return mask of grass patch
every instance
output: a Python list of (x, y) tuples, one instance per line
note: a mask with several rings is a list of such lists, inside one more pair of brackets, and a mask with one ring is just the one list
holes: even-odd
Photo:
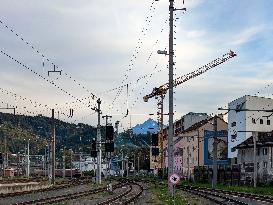
[[(157, 197), (158, 201), (159, 202), (154, 202), (159, 205), (173, 205), (174, 203), (173, 198), (169, 196), (168, 191), (168, 187), (165, 185), (160, 184), (155, 187), (156, 186), (151, 186), (150, 188), (152, 193)], [(189, 204), (182, 195), (181, 193), (177, 191), (176, 193), (175, 202), (176, 205), (187, 205)], [(148, 202), (149, 204), (149, 201)]]
[[(243, 192), (247, 193), (251, 193), (260, 195), (264, 195), (273, 196), (273, 187), (268, 185), (256, 187), (257, 188), (246, 186), (228, 186), (219, 184), (215, 187), (218, 189), (226, 190), (231, 191)], [(198, 187), (211, 188), (211, 184), (205, 183), (194, 183), (185, 181), (181, 184), (186, 185), (196, 186)]]

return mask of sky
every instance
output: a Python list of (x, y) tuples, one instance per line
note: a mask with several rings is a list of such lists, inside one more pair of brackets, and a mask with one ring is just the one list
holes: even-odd
[[(168, 57), (156, 54), (157, 50), (168, 49), (168, 1), (138, 0), (80, 0), (76, 1), (66, 0), (53, 1), (47, 0), (13, 0), (5, 1), (1, 0), (0, 14), (0, 77), (0, 107), (16, 107), (17, 114), (51, 116), (50, 108), (59, 111), (58, 117), (62, 120), (73, 123), (85, 123), (97, 126), (97, 115), (92, 109), (96, 104), (98, 97), (102, 102), (101, 106), (103, 115), (112, 115), (110, 122), (121, 121), (121, 129), (125, 129), (149, 118), (155, 119), (157, 111), (157, 99), (151, 99), (147, 102), (142, 101), (143, 96), (150, 93), (154, 87), (158, 87), (168, 81)], [(272, 98), (273, 54), (273, 14), (271, 10), (273, 2), (266, 0), (185, 0), (184, 6), (182, 0), (175, 0), (175, 8), (186, 8), (187, 12), (175, 11), (175, 78), (193, 71), (232, 50), (236, 52), (238, 56), (198, 77), (194, 78), (175, 88), (174, 100), (175, 120), (190, 112), (199, 112), (211, 114), (219, 113), (218, 107), (227, 107), (228, 103), (244, 95), (257, 95)], [(168, 113), (168, 94), (164, 101), (164, 113)], [(62, 74), (52, 73), (48, 77), (48, 71), (54, 70), (54, 64), (56, 70), (62, 70)], [(69, 117), (70, 109), (74, 110), (73, 117)], [(124, 117), (128, 108), (130, 116)], [(169, 124), (166, 117), (163, 124)], [(123, 84), (122, 90), (117, 88)]]

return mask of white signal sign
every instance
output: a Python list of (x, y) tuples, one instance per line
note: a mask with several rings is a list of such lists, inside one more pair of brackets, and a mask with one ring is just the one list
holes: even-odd
[(174, 173), (170, 175), (169, 178), (169, 182), (174, 185), (178, 184), (180, 182), (180, 178), (179, 175), (178, 175)]

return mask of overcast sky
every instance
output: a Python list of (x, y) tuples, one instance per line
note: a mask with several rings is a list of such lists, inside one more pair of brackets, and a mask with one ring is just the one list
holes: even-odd
[[(18, 106), (17, 113), (34, 115), (40, 113), (50, 117), (50, 111), (43, 106), (58, 109), (69, 116), (69, 107), (75, 109), (73, 118), (68, 118), (61, 114), (60, 118), (69, 122), (81, 122), (96, 125), (96, 116), (92, 110), (87, 107), (87, 103), (95, 104), (94, 100), (88, 98), (92, 93), (101, 98), (103, 114), (109, 114), (114, 116), (112, 121), (121, 120), (123, 129), (130, 125), (130, 117), (122, 119), (128, 106), (130, 111), (132, 124), (140, 123), (148, 118), (147, 114), (157, 112), (156, 100), (151, 98), (147, 104), (142, 100), (143, 96), (151, 92), (153, 88), (167, 82), (168, 78), (168, 58), (164, 56), (155, 54), (157, 50), (166, 48), (168, 44), (168, 0), (163, 0), (152, 3), (152, 0), (79, 0), (75, 1), (67, 0), (52, 1), (48, 0), (39, 1), (35, 0), (1, 0), (0, 14), (0, 36), (1, 50), (32, 69), (35, 73), (28, 70), (1, 53), (0, 58), (0, 90), (16, 93), (16, 97), (10, 93), (0, 92), (1, 106)], [(176, 65), (175, 73), (177, 77), (192, 71), (232, 50), (238, 53), (237, 57), (200, 76), (181, 85), (175, 89), (175, 120), (189, 112), (218, 113), (217, 108), (227, 106), (228, 102), (247, 94), (253, 95), (259, 92), (261, 96), (272, 97), (273, 87), (266, 85), (273, 83), (273, 40), (272, 36), (273, 24), (272, 1), (264, 0), (185, 0), (185, 5), (187, 12), (176, 11), (175, 34)], [(47, 76), (47, 71), (54, 69), (50, 61), (64, 71), (60, 77), (57, 73)], [(126, 87), (122, 89), (120, 94), (114, 102), (118, 90), (108, 91), (114, 88), (129, 83), (128, 94)], [(183, 7), (182, 0), (175, 1), (177, 9)], [(54, 82), (56, 86), (46, 82), (41, 76)], [(168, 99), (166, 95), (165, 104), (165, 112), (167, 113)], [(138, 81), (138, 78), (152, 73), (152, 75)], [(87, 98), (87, 100), (75, 101), (79, 99)], [(19, 95), (26, 99), (20, 99)], [(38, 103), (35, 107), (34, 101)], [(42, 54), (46, 56), (44, 60)]]

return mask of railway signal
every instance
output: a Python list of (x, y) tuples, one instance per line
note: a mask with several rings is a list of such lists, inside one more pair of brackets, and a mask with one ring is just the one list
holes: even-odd
[(97, 156), (96, 144), (96, 140), (94, 139), (92, 139), (91, 146), (91, 157), (96, 158)]

